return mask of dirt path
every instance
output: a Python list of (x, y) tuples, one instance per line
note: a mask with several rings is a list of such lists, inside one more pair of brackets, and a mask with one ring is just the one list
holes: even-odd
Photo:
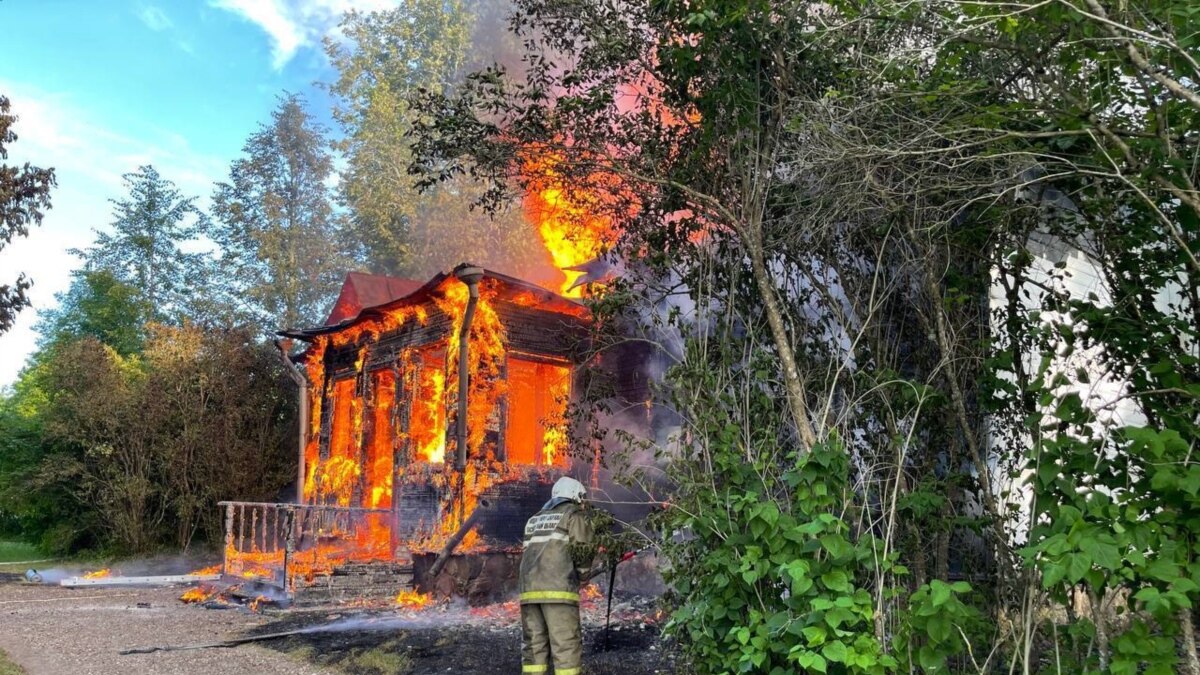
[[(276, 611), (256, 615), (244, 609), (208, 609), (178, 601), (182, 588), (91, 587), (63, 588), (52, 584), (25, 584), (16, 573), (0, 573), (0, 648), (31, 675), (131, 675), (136, 673), (271, 674), (327, 673), (384, 674), (454, 673), (483, 675), (512, 673), (520, 668), (518, 610), (516, 602), (471, 609), (462, 604), (442, 605), (415, 612), (384, 608), (353, 608)], [(652, 599), (624, 598), (614, 604), (612, 632), (604, 639), (604, 604), (598, 599), (587, 599), (583, 605), (585, 662), (593, 675), (643, 675), (684, 672), (659, 639), (657, 626), (645, 619), (652, 611)], [(120, 650), (168, 645), (182, 646), (305, 628), (304, 634), (234, 647), (119, 655)]]
[(178, 603), (179, 588), (134, 589), (130, 588), (68, 588), (0, 581), (0, 648), (31, 675), (130, 675), (134, 673), (275, 674), (321, 674), (335, 672), (287, 654), (255, 645), (245, 645), (234, 648), (179, 651), (121, 656), (118, 651), (132, 647), (217, 641), (240, 635), (269, 623), (270, 619), (236, 610), (208, 610)]

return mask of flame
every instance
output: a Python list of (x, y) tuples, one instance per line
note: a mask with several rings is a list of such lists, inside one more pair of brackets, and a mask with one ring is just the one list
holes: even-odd
[[(483, 282), (468, 337), (469, 358), (468, 363), (468, 419), (473, 422), (468, 425), (467, 456), (483, 459), (482, 447), (488, 419), (497, 412), (497, 404), (505, 389), (502, 377), (506, 332), (492, 303), (496, 293), (494, 285)], [(441, 296), (434, 296), (434, 303), (451, 318), (451, 339), (454, 343), (453, 353), (457, 356), (457, 339), (464, 321), (469, 292), (465, 284), (453, 283), (444, 288)], [(458, 400), (458, 358), (451, 358), (448, 364), (446, 395), (451, 400)]]
[(392, 370), (380, 370), (373, 377), (374, 404), (371, 413), (371, 440), (367, 460), (367, 482), (370, 487), (366, 505), (372, 508), (391, 508), (394, 452), (393, 444), (394, 432), (391, 412), (396, 398), (396, 373)]
[(581, 589), (580, 593), (581, 599), (585, 602), (594, 602), (601, 599), (605, 596), (599, 586), (595, 583), (589, 583)]
[[(534, 223), (554, 265), (561, 270), (565, 278), (560, 287), (553, 290), (569, 297), (581, 297), (582, 289), (574, 286), (583, 273), (565, 268), (581, 265), (597, 259), (611, 246), (615, 239), (614, 213), (627, 212), (636, 202), (635, 197), (623, 188), (623, 182), (611, 172), (593, 171), (578, 181), (565, 174), (565, 153), (539, 144), (531, 144), (522, 154), (521, 171), (527, 183), (524, 207), (527, 217)], [(624, 210), (620, 200), (626, 200)]]
[(420, 371), (417, 395), (414, 399), (410, 433), (416, 448), (415, 455), (417, 460), (433, 463), (444, 463), (446, 435), (445, 412), (445, 372), (441, 364), (427, 362)]
[[(459, 383), (458, 360), (459, 337), (469, 299), (468, 288), (456, 279), (448, 278), (428, 295), (431, 306), (394, 308), (315, 340), (306, 355), (312, 418), (305, 446), (304, 502), (308, 504), (389, 509), (398, 485), (412, 484), (432, 487), (440, 500), (438, 522), (409, 524), (415, 533), (405, 543), (392, 536), (393, 513), (366, 513), (345, 522), (322, 523), (288, 559), (287, 587), (328, 574), (343, 563), (395, 560), (399, 546), (421, 551), (439, 551), (476, 509), (481, 494), (503, 481), (546, 479), (549, 470), (567, 465), (565, 416), (572, 372), (570, 364), (527, 358), (507, 351), (507, 331), (496, 308), (500, 302), (583, 317), (587, 309), (545, 292), (516, 291), (492, 278), (484, 278), (469, 333), (466, 470), (455, 469), (456, 437), (448, 433), (456, 422)], [(226, 547), (226, 574), (278, 582), (285, 553), (279, 546), (238, 550), (232, 543)], [(389, 368), (374, 367), (369, 350), (384, 333), (429, 321), (436, 316), (445, 339), (400, 349)], [(459, 545), (459, 552), (470, 552), (486, 543), (473, 531)], [(326, 359), (329, 347), (340, 348), (339, 358), (350, 357), (335, 373)], [(425, 606), (429, 599), (401, 594), (395, 603), (404, 607)], [(508, 457), (497, 458), (495, 439), (505, 437)], [(500, 403), (507, 400), (506, 416)]]
[(217, 593), (217, 589), (204, 585), (200, 585), (189, 589), (180, 596), (180, 601), (187, 603), (201, 603), (207, 601)]
[(97, 579), (112, 577), (112, 571), (108, 568), (104, 568), (96, 571), (86, 572), (83, 576), (84, 579)]
[(422, 609), (432, 604), (432, 596), (428, 594), (424, 594), (413, 590), (403, 590), (395, 597), (395, 604), (399, 607), (406, 609), (415, 610)]
[(320, 433), (324, 395), (325, 352), (329, 341), (326, 336), (317, 336), (305, 356), (305, 361), (309, 383), (310, 413), (310, 426), (304, 451), (305, 471), (305, 482), (303, 492), (303, 503), (311, 503), (316, 494), (316, 478), (318, 466)]
[(220, 574), (222, 570), (222, 566), (219, 564), (218, 564), (192, 571), (187, 574), (192, 575), (209, 575)]
[(268, 597), (263, 595), (259, 595), (253, 599), (249, 605), (250, 611), (253, 612), (258, 612), (260, 604), (264, 602), (269, 603), (273, 601)]

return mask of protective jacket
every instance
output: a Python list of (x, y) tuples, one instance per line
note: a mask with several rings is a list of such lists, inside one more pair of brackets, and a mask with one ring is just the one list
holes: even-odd
[(521, 561), (519, 587), (521, 603), (557, 603), (578, 604), (581, 579), (590, 567), (594, 553), (593, 541), (594, 535), (593, 528), (579, 505), (570, 501), (555, 504), (553, 500), (527, 522), (524, 534), (524, 550)]

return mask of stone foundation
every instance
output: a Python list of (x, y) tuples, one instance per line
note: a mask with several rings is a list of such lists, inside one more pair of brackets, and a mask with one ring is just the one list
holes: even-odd
[(507, 600), (516, 592), (521, 556), (519, 552), (483, 552), (452, 555), (436, 578), (429, 578), (428, 572), (436, 558), (436, 554), (414, 554), (413, 566), (419, 590), (433, 594), (436, 599), (456, 597), (465, 598), (470, 606), (480, 606)]

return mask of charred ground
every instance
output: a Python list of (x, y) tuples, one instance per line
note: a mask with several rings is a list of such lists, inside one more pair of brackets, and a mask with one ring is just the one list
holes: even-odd
[[(397, 619), (394, 612), (312, 612), (282, 615), (276, 620), (252, 629), (250, 636), (306, 629), (311, 631), (259, 644), (322, 667), (356, 673), (454, 673), (505, 674), (515, 672), (520, 662), (520, 631), (513, 603), (462, 612), (431, 609), (407, 619)], [(642, 612), (637, 599), (627, 598), (615, 604), (614, 619), (606, 636), (603, 625), (603, 606), (584, 607), (584, 658), (590, 674), (597, 675), (639, 675), (685, 672), (670, 644), (661, 638), (659, 626)]]

